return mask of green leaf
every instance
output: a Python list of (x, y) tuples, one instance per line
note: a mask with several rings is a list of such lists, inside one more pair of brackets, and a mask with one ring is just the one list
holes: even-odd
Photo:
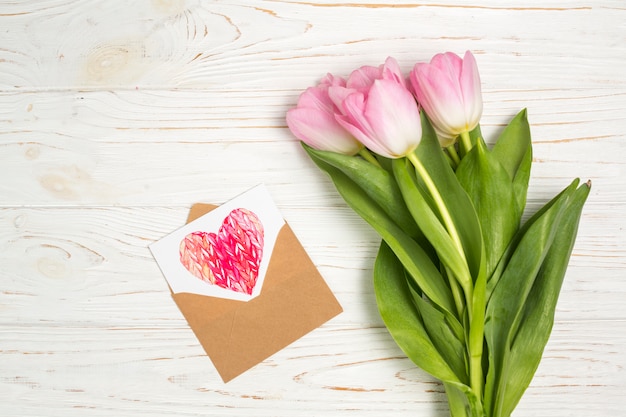
[(578, 226), (584, 204), (589, 194), (591, 184), (585, 184), (577, 189), (571, 198), (558, 226), (558, 231), (545, 258), (524, 306), (520, 323), (519, 329), (512, 342), (511, 352), (508, 360), (511, 369), (505, 383), (502, 415), (508, 415), (512, 412), (530, 383), (539, 364), (553, 326), (555, 311), (562, 284), (578, 230)]
[(477, 124), (477, 125), (473, 130), (469, 132), (470, 140), (470, 142), (473, 144), (471, 145), (475, 145), (477, 140), (480, 138), (482, 139), (482, 134), (480, 126), (480, 124)]
[(530, 128), (528, 122), (526, 109), (522, 109), (512, 120), (500, 135), (492, 151), (492, 153), (500, 162), (508, 174), (513, 184), (517, 203), (521, 216), (526, 204), (526, 199), (532, 159), (532, 146)]
[(378, 308), (381, 316), (392, 337), (405, 354), (419, 367), (440, 380), (461, 383), (460, 379), (451, 368), (434, 345), (428, 334), (421, 316), (413, 302), (414, 301), (408, 286), (404, 269), (401, 263), (387, 244), (382, 241), (376, 260), (374, 268), (374, 286)]
[[(443, 200), (452, 218), (453, 223), (459, 234), (466, 259), (470, 272), (475, 279), (481, 271), (483, 241), (479, 222), (476, 212), (470, 199), (458, 180), (454, 172), (447, 161), (437, 138), (435, 131), (424, 113), (422, 111), (422, 140), (416, 149), (415, 154), (431, 177)], [(418, 175), (418, 182), (422, 189), (428, 189)], [(435, 212), (439, 213), (438, 209), (431, 205)]]
[(496, 269), (490, 278), (487, 287), (487, 300), (490, 298), (493, 291), (509, 262), (511, 257), (515, 252), (522, 238), (531, 226), (539, 219), (555, 204), (563, 198), (564, 194), (569, 193), (572, 186), (577, 186), (579, 181), (577, 178), (570, 186), (566, 188), (542, 207), (529, 219), (521, 227), (511, 241), (500, 261)]
[(513, 186), (516, 199), (520, 214), (520, 221), (526, 205), (527, 194), (532, 162), (532, 147), (529, 145), (520, 165), (513, 180)]
[(379, 234), (388, 244), (419, 287), (432, 301), (445, 311), (453, 312), (453, 302), (450, 290), (445, 283), (439, 271), (432, 261), (428, 254), (420, 245), (401, 229), (371, 197), (350, 178), (340, 170), (319, 157), (316, 152), (311, 152), (310, 155), (313, 161), (323, 170), (328, 173), (338, 191), (350, 207), (376, 230)]
[(378, 162), (381, 166), (381, 167), (391, 174), (392, 172), (391, 164), (393, 160), (394, 159), (387, 158), (380, 155), (375, 154), (375, 157)]
[(486, 270), (487, 278), (491, 276), (512, 238), (518, 230), (521, 214), (518, 210), (511, 179), (499, 161), (488, 150), (482, 138), (478, 138), (472, 150), (463, 158), (456, 171), (457, 178), (469, 196), (477, 213), (486, 250)]
[(444, 385), (450, 409), (450, 415), (453, 417), (484, 417), (485, 415), (481, 400), (476, 395), (468, 386), (464, 385), (447, 382), (444, 382)]
[[(309, 155), (317, 160), (321, 160), (339, 170), (364, 191), (373, 200), (408, 234), (413, 237), (419, 236), (420, 233), (410, 214), (392, 174), (383, 168), (377, 166), (359, 157), (345, 155), (333, 152), (316, 150), (303, 143), (301, 144)], [(384, 162), (385, 166), (390, 163)]]
[(455, 317), (443, 313), (437, 309), (417, 294), (413, 293), (415, 304), (422, 318), (424, 325), (433, 344), (439, 353), (463, 384), (469, 384), (469, 378), (466, 371), (468, 367), (463, 334), (461, 329), (461, 335), (462, 339), (459, 339), (456, 334), (461, 326)]
[(537, 215), (531, 218), (529, 227), (525, 228), (509, 260), (488, 301), (485, 320), (485, 334), (489, 352), (489, 368), (485, 390), (485, 405), (488, 415), (498, 415), (504, 400), (504, 384), (509, 375), (508, 361), (512, 340), (517, 332), (525, 307), (525, 303), (539, 271), (558, 231), (561, 218), (566, 210), (568, 202), (579, 181), (575, 181), (556, 197)]

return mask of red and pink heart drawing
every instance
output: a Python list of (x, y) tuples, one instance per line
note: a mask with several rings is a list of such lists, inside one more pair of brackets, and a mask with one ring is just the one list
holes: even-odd
[(217, 233), (201, 231), (195, 231), (186, 235), (181, 241), (179, 247), (180, 263), (195, 277), (210, 284), (226, 289), (245, 294), (251, 295), (257, 283), (264, 247), (264, 228), (258, 216), (250, 210), (243, 208), (238, 208), (231, 211), (224, 219)]

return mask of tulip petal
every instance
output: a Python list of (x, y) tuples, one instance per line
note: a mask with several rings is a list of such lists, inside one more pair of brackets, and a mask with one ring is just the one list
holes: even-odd
[(439, 69), (449, 80), (453, 82), (454, 86), (457, 90), (460, 90), (460, 85), (458, 82), (459, 78), (463, 65), (463, 60), (457, 55), (453, 53), (447, 52), (448, 53), (439, 54), (435, 55), (431, 61), (430, 65), (434, 67)]
[(466, 120), (468, 130), (473, 130), (476, 126), (482, 114), (483, 107), (482, 98), (480, 77), (475, 59), (471, 52), (467, 51), (464, 56), (462, 69), (460, 75), (460, 81), (464, 104), (466, 109)]
[(381, 75), (382, 79), (392, 80), (399, 84), (405, 88), (407, 87), (406, 80), (396, 60), (392, 57), (388, 57), (385, 62), (382, 68), (382, 73)]
[(424, 108), (432, 122), (441, 130), (448, 130), (456, 136), (465, 129), (466, 121), (461, 93), (457, 82), (449, 78), (445, 72), (436, 67), (424, 64), (416, 66), (417, 85), (415, 89), (421, 93), (417, 98), (420, 103)]
[(479, 74), (473, 55), (468, 50), (463, 59), (457, 55), (449, 52), (435, 55), (429, 64), (421, 63), (416, 64), (410, 75), (410, 81), (415, 95), (419, 103), (424, 109), (438, 134), (442, 147), (451, 144), (451, 140), (462, 133), (471, 131), (476, 127), (482, 114), (482, 100)]
[(326, 73), (328, 74), (324, 77), (323, 77), (319, 84), (321, 86), (337, 86), (344, 87), (346, 86), (346, 82), (344, 78), (335, 76), (330, 73)]
[(336, 108), (334, 113), (346, 114), (342, 104), (347, 97), (349, 95), (353, 93), (357, 92), (357, 90), (339, 86), (330, 86), (328, 89), (328, 97), (333, 103)]
[(421, 139), (421, 124), (418, 106), (414, 98), (409, 91), (402, 86), (391, 80), (376, 80), (369, 92), (365, 115), (377, 137), (380, 146), (385, 148), (391, 157), (396, 158), (403, 156), (413, 151)]
[(367, 92), (375, 80), (381, 77), (381, 69), (377, 67), (369, 66), (363, 66), (358, 69), (353, 71), (348, 78), (346, 86), (348, 88), (357, 90), (364, 93)]
[(289, 128), (296, 137), (315, 149), (326, 150), (351, 155), (355, 154), (361, 149), (362, 145), (355, 140), (356, 139), (340, 126), (335, 119), (333, 114), (316, 109), (306, 108), (296, 108), (288, 110), (286, 118), (287, 124)]
[(336, 115), (335, 118), (340, 125), (351, 134), (360, 142), (375, 152), (377, 151), (367, 146), (373, 141), (369, 138), (376, 136), (368, 121), (364, 116), (365, 102), (365, 96), (359, 92), (353, 92), (344, 99), (343, 106), (344, 115)]
[(301, 94), (299, 98), (297, 107), (302, 108), (307, 108), (316, 109), (329, 112), (334, 112), (333, 103), (328, 99), (327, 88), (317, 87), (309, 87)]

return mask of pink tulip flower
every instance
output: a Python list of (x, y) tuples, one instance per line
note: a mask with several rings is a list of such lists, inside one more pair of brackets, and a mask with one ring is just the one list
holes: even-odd
[(336, 116), (338, 122), (360, 142), (372, 151), (382, 156), (390, 158), (400, 158), (412, 152), (417, 146), (421, 139), (421, 125), (419, 109), (414, 97), (407, 87), (405, 79), (402, 75), (395, 59), (388, 57), (384, 65), (377, 68), (368, 66), (355, 70), (349, 77), (345, 88), (333, 87), (329, 88), (329, 94), (337, 106), (342, 110), (342, 114)]
[(417, 63), (410, 74), (410, 79), (416, 99), (428, 116), (438, 134), (441, 145), (446, 147), (454, 143), (457, 136), (464, 134), (474, 129), (479, 122), (483, 107), (480, 79), (476, 62), (471, 52), (467, 51), (462, 60), (458, 55), (449, 52), (435, 55), (429, 64), (423, 63)]
[(356, 139), (339, 124), (335, 117), (339, 110), (329, 97), (328, 91), (331, 86), (345, 88), (347, 82), (342, 78), (328, 74), (317, 86), (308, 88), (300, 96), (296, 107), (287, 111), (286, 121), (289, 128), (296, 137), (315, 149), (335, 152), (350, 155), (358, 153), (363, 147)]

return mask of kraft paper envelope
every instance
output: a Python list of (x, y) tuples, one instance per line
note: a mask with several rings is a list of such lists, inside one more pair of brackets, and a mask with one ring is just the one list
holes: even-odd
[[(246, 302), (187, 293), (172, 293), (173, 298), (223, 380), (227, 382), (264, 360), (342, 312), (342, 308), (319, 273), (289, 226), (285, 222), (278, 235), (260, 295)], [(192, 221), (216, 207), (206, 204), (195, 204), (189, 213), (188, 222)]]

